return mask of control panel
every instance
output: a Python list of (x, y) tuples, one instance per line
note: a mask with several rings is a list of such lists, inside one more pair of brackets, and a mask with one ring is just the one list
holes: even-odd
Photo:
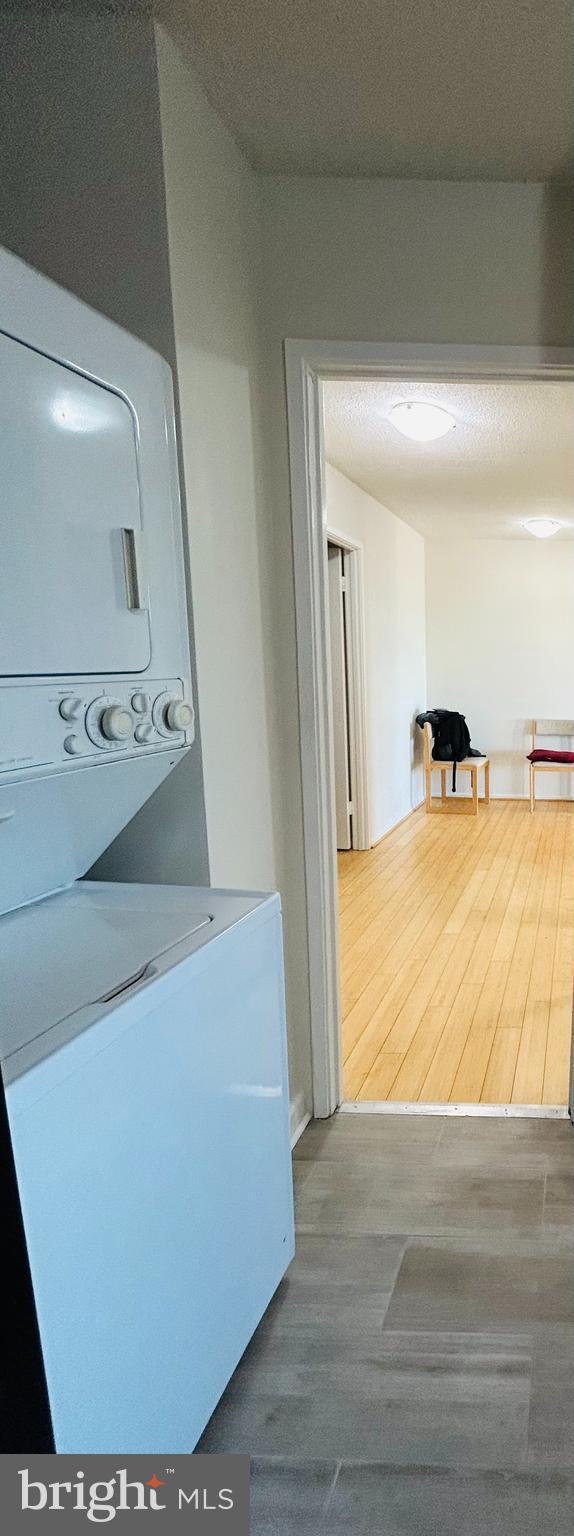
[(17, 774), (27, 769), (77, 765), (84, 760), (92, 763), (116, 756), (130, 757), (169, 748), (182, 748), (191, 745), (194, 733), (194, 713), (192, 703), (185, 697), (182, 679), (146, 679), (145, 689), (137, 679), (112, 682), (80, 680), (77, 686), (68, 681), (60, 687), (56, 684), (2, 689), (2, 711), (6, 725), (5, 740), (10, 743), (9, 755), (4, 756), (0, 746), (0, 775)]

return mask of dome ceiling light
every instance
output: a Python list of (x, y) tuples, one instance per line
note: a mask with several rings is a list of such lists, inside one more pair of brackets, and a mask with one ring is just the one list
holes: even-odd
[(546, 539), (554, 535), (563, 525), (558, 520), (541, 517), (526, 520), (523, 525), (532, 536), (541, 539)]
[(392, 424), (401, 434), (414, 441), (426, 442), (440, 438), (455, 427), (455, 419), (448, 411), (433, 403), (421, 401), (399, 402), (390, 410), (389, 419)]

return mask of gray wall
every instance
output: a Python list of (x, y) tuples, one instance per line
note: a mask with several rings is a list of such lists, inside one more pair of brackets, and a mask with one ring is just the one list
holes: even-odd
[[(158, 91), (153, 26), (145, 7), (114, 11), (109, 5), (71, 6), (54, 3), (19, 15), (0, 10), (0, 242), (160, 352), (175, 370), (175, 349), (169, 266)], [(96, 869), (102, 877), (204, 883), (209, 879), (200, 745), (198, 738), (190, 754), (128, 827)]]

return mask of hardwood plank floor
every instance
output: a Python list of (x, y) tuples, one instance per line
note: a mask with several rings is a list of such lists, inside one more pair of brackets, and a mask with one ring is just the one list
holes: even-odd
[(338, 855), (344, 1087), (346, 1099), (563, 1105), (567, 1103), (574, 976), (574, 802), (538, 802), (534, 816), (523, 801), (492, 801), (475, 819), (460, 809), (429, 817), (421, 807), (372, 850)]

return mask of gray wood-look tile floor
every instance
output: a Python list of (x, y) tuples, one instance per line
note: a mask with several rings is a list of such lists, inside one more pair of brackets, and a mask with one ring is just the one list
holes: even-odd
[(567, 1121), (342, 1115), (310, 1125), (294, 1152), (298, 1240), (296, 1257), (197, 1449), (248, 1452), (252, 1458), (252, 1527), (254, 1536), (355, 1533), (418, 1536), (571, 1536), (574, 1519), (574, 1130)]

